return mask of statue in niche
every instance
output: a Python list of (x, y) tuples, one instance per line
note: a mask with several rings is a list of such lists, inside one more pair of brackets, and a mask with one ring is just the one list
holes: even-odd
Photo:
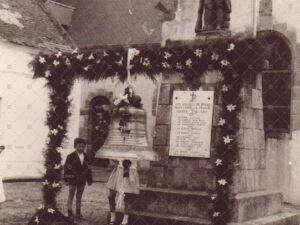
[(198, 13), (198, 18), (196, 24), (195, 31), (196, 33), (200, 33), (203, 31), (224, 30), (228, 30), (230, 26), (230, 22), (231, 6), (231, 0), (200, 0), (199, 4)]

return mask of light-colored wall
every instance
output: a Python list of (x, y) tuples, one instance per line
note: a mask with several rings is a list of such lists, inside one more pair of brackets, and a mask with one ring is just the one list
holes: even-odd
[[(27, 178), (40, 177), (44, 171), (43, 166), (43, 150), (48, 132), (45, 122), (48, 105), (48, 91), (45, 86), (45, 81), (42, 79), (32, 80), (33, 73), (29, 65), (34, 56), (37, 52), (37, 50), (3, 42), (0, 42), (0, 96), (1, 100), (0, 115), (0, 144), (7, 146), (0, 156), (0, 172), (4, 179), (11, 178)], [(71, 140), (78, 135), (78, 131), (79, 105), (78, 101), (80, 94), (80, 88), (76, 85), (71, 96), (74, 98), (74, 113), (71, 119), (69, 136)], [(69, 148), (68, 141), (64, 145)]]

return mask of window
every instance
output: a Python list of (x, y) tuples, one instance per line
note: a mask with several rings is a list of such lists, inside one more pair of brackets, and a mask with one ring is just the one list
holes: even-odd
[(279, 33), (272, 31), (265, 31), (260, 33), (259, 34), (259, 39), (265, 50), (264, 53), (264, 70), (262, 74), (263, 107), (264, 111), (264, 126), (266, 134), (279, 133), (289, 133), (290, 127), (290, 116), (291, 94), (291, 52), (289, 47), (283, 37)]

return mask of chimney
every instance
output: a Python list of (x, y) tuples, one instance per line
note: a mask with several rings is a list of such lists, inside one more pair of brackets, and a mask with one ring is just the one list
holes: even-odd
[[(71, 25), (72, 15), (75, 9), (75, 7), (74, 6), (76, 1), (74, 0), (47, 0), (45, 3), (45, 7), (48, 12), (67, 30), (70, 26)], [(72, 3), (73, 1), (73, 5)]]

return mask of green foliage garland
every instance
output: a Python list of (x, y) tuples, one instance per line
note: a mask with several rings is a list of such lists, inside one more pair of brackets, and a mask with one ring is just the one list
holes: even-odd
[[(239, 114), (241, 110), (241, 101), (240, 92), (243, 85), (244, 78), (255, 75), (262, 70), (261, 47), (255, 39), (250, 39), (237, 40), (233, 39), (219, 40), (197, 46), (181, 46), (169, 48), (159, 48), (155, 49), (147, 47), (139, 49), (131, 61), (129, 71), (136, 76), (145, 76), (154, 80), (156, 75), (162, 73), (172, 75), (172, 73), (178, 72), (183, 74), (183, 78), (191, 90), (197, 90), (201, 85), (200, 79), (205, 71), (219, 70), (223, 76), (223, 80), (218, 84), (221, 92), (222, 111), (218, 123), (218, 140), (216, 144), (214, 169), (217, 183), (215, 192), (211, 197), (213, 205), (211, 216), (214, 225), (226, 225), (230, 220), (232, 205), (229, 187), (233, 184), (233, 174), (237, 160), (238, 147), (237, 142), (237, 133), (239, 129)], [(73, 223), (64, 218), (57, 209), (56, 198), (61, 186), (61, 174), (62, 169), (60, 152), (62, 142), (66, 136), (68, 120), (70, 115), (69, 109), (71, 102), (69, 98), (75, 79), (83, 79), (91, 81), (97, 81), (116, 76), (121, 81), (125, 81), (127, 77), (127, 50), (123, 48), (93, 52), (81, 52), (77, 50), (71, 53), (58, 53), (53, 55), (39, 54), (32, 63), (34, 71), (34, 78), (46, 78), (46, 85), (50, 90), (50, 101), (47, 116), (47, 124), (49, 128), (49, 132), (45, 154), (45, 161), (46, 173), (43, 179), (44, 206), (40, 208), (30, 221), (28, 225), (41, 224), (47, 224), (55, 219), (54, 215), (67, 223)]]

